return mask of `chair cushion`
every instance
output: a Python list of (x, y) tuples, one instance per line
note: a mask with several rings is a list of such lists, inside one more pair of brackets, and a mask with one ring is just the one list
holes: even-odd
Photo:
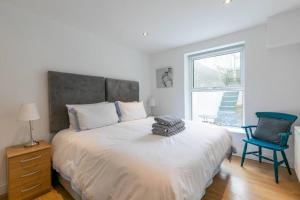
[(280, 142), (280, 138), (279, 133), (281, 133), (288, 132), (293, 122), (292, 122), (285, 120), (278, 119), (272, 118), (268, 118), (262, 117), (259, 119), (258, 126), (253, 134), (253, 138), (254, 138), (266, 141), (273, 143), (279, 144)]

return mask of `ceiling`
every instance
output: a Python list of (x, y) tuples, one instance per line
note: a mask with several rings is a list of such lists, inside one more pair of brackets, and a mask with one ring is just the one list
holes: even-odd
[[(191, 43), (204, 40), (240, 30), (263, 23), (271, 16), (291, 9), (300, 6), (300, 0), (235, 0), (229, 5), (225, 5), (222, 0), (8, 0), (16, 6), (41, 15), (50, 19), (59, 21), (65, 24), (88, 31), (101, 36), (109, 38), (115, 41), (138, 49), (149, 53), (153, 53)], [(142, 36), (145, 31), (150, 32), (147, 37)]]

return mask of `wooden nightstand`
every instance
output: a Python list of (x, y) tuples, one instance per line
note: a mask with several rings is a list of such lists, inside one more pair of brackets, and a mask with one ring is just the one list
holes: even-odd
[(31, 199), (51, 190), (51, 147), (48, 143), (44, 141), (40, 141), (39, 145), (32, 147), (23, 147), (23, 145), (8, 147), (6, 150), (7, 164), (8, 196), (10, 200)]

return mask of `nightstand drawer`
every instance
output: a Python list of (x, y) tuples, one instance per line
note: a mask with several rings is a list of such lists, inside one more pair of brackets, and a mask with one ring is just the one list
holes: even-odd
[(30, 167), (23, 169), (15, 169), (10, 171), (9, 178), (9, 189), (13, 189), (20, 186), (25, 185), (29, 183), (33, 183), (39, 181), (37, 180), (42, 179), (45, 177), (50, 177), (51, 173), (50, 165), (49, 163), (45, 163), (41, 165), (36, 165), (32, 167)]
[(18, 169), (24, 169), (32, 167), (38, 165), (40, 165), (46, 162), (49, 162), (50, 165), (50, 149), (45, 149), (47, 150), (38, 151), (29, 153), (15, 157), (8, 159), (8, 163), (9, 167), (11, 170)]
[(40, 179), (36, 182), (30, 183), (25, 184), (19, 187), (9, 190), (9, 198), (15, 200), (32, 199), (48, 191), (50, 191), (51, 187), (50, 186), (50, 177), (45, 177), (47, 178)]

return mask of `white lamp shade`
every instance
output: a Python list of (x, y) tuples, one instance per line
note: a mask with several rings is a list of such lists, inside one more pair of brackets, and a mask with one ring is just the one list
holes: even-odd
[(36, 120), (40, 119), (40, 117), (36, 106), (35, 103), (30, 103), (28, 104), (22, 104), (21, 108), (20, 109), (19, 116), (19, 120), (24, 121), (29, 121)]
[(149, 100), (149, 106), (154, 107), (156, 106), (156, 102), (154, 98), (152, 96)]

